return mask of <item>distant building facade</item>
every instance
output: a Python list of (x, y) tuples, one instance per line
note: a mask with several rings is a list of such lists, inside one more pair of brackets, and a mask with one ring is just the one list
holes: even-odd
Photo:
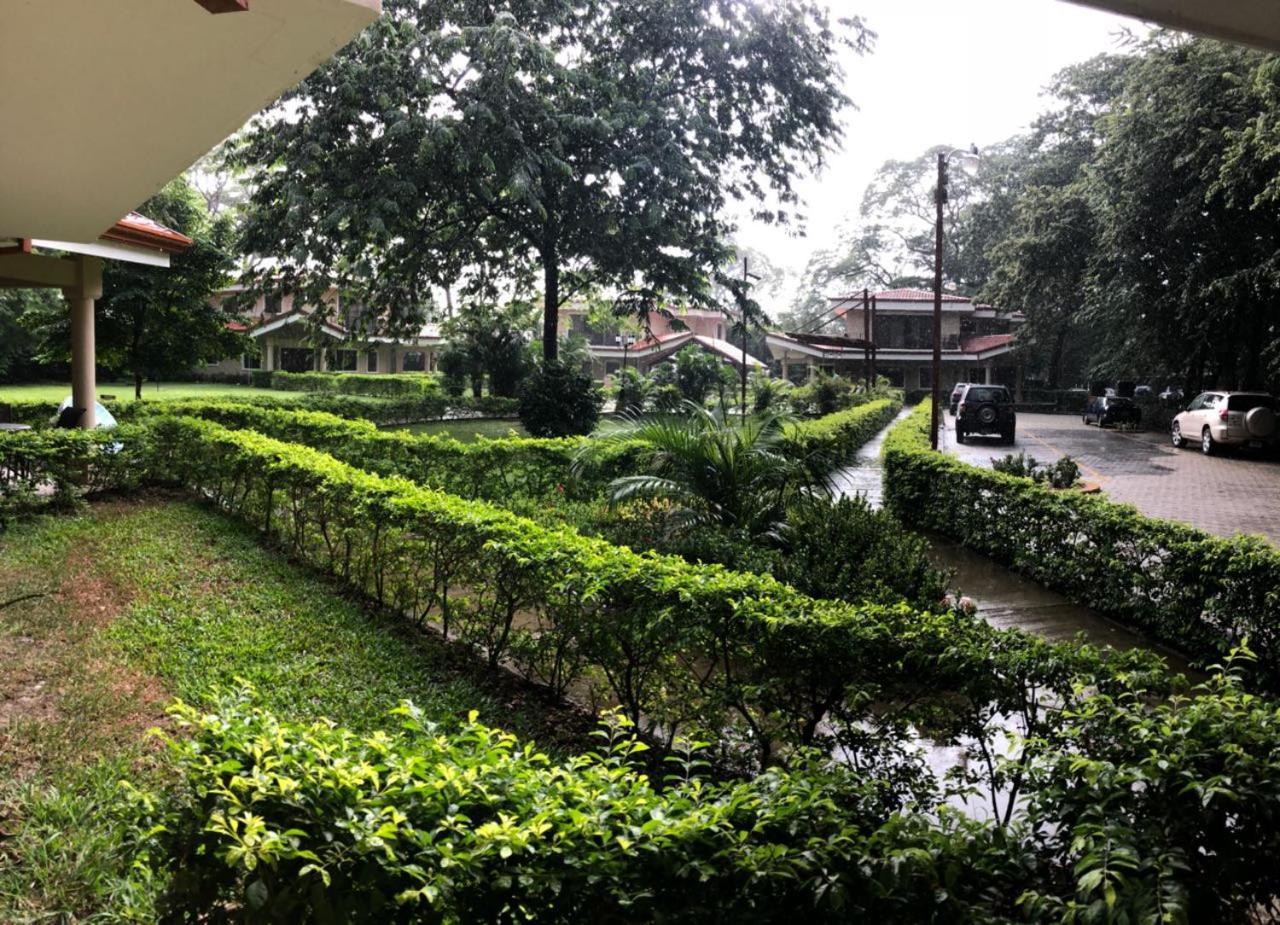
[[(932, 389), (933, 316), (934, 296), (929, 290), (895, 289), (874, 292), (874, 310), (864, 313), (862, 292), (842, 294), (829, 298), (831, 315), (840, 321), (844, 330), (838, 333), (772, 332), (765, 339), (782, 376), (798, 383), (822, 372), (857, 378), (864, 376), (870, 359), (877, 375), (886, 377), (892, 384), (910, 391)], [(961, 296), (945, 293), (942, 298), (942, 386), (946, 391), (959, 382), (998, 383), (1017, 389), (1021, 373), (1015, 346), (1015, 332), (1024, 319), (1020, 313), (1004, 313)]]

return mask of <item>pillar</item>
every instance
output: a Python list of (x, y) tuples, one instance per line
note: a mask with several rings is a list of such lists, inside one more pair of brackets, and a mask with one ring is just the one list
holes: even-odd
[(71, 325), (71, 350), (72, 406), (85, 409), (80, 421), (80, 427), (91, 429), (96, 426), (96, 353), (94, 315), (94, 302), (102, 293), (102, 262), (100, 258), (81, 255), (70, 259), (77, 265), (77, 284), (63, 291), (69, 304)]

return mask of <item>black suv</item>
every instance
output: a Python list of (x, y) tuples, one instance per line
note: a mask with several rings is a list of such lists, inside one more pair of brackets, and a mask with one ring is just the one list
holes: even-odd
[(1015, 442), (1016, 415), (1012, 398), (1006, 386), (994, 385), (968, 384), (959, 398), (955, 423), (956, 442), (963, 443), (970, 434), (983, 434), (998, 435), (1011, 445)]

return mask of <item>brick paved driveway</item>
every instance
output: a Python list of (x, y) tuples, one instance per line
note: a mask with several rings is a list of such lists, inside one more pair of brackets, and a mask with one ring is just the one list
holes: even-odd
[(990, 466), (991, 458), (1024, 451), (1046, 464), (1068, 454), (1081, 466), (1083, 480), (1098, 484), (1106, 495), (1115, 500), (1130, 503), (1149, 516), (1184, 522), (1213, 533), (1229, 537), (1236, 532), (1261, 534), (1280, 546), (1280, 461), (1239, 455), (1203, 456), (1198, 449), (1174, 450), (1164, 433), (1124, 433), (1083, 425), (1078, 416), (1019, 414), (1016, 446), (1011, 448), (992, 438), (970, 437), (965, 445), (956, 444), (952, 417), (946, 416), (945, 450), (977, 465)]

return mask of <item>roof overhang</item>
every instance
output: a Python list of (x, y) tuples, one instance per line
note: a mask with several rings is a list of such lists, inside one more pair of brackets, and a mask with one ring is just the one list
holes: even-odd
[(345, 329), (331, 323), (322, 321), (317, 325), (310, 315), (303, 312), (292, 311), (257, 326), (250, 331), (250, 337), (258, 338), (294, 325), (310, 326), (319, 332), (341, 342), (346, 342), (350, 335)]
[(1134, 17), (1172, 27), (1273, 51), (1280, 51), (1280, 6), (1273, 0), (1070, 0), (1075, 3)]
[[(788, 355), (806, 356), (831, 361), (864, 362), (867, 353), (866, 348), (849, 348), (805, 343), (778, 333), (768, 333), (765, 340), (771, 350), (780, 351)], [(978, 362), (1012, 352), (1015, 347), (1010, 343), (975, 352), (967, 352), (952, 350), (942, 350), (941, 357), (942, 362)], [(918, 350), (907, 350), (887, 348), (876, 348), (873, 355), (880, 362), (930, 362), (933, 353), (928, 349)]]
[(127, 3), (77, 0), (6, 0), (0, 19), (0, 85), (5, 88), (0, 151), (0, 237), (38, 238), (58, 242), (95, 242), (120, 219), (332, 55), (378, 15), (381, 0), (253, 0), (246, 11), (215, 17), (193, 0), (131, 0)]

